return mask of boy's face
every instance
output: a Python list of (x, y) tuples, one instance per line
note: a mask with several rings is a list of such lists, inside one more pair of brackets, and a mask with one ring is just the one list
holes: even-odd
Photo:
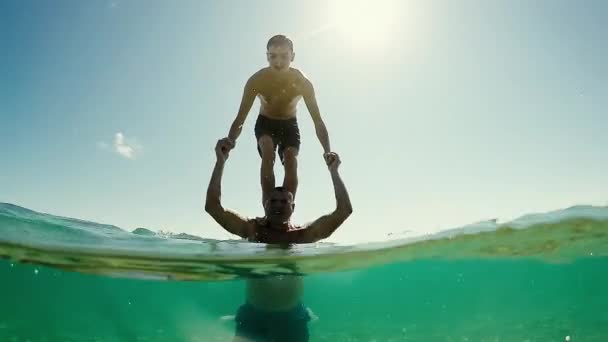
[(267, 59), (271, 68), (276, 71), (284, 71), (289, 69), (290, 64), (293, 60), (295, 55), (291, 50), (289, 46), (285, 45), (272, 45), (267, 51)]

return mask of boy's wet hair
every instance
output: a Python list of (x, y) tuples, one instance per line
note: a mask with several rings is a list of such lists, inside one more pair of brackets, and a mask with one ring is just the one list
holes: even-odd
[(267, 51), (272, 46), (288, 46), (293, 53), (293, 44), (292, 40), (284, 35), (276, 35), (272, 37), (268, 40), (267, 47)]

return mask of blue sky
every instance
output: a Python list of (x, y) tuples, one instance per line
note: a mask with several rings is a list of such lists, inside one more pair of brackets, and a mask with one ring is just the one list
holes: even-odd
[[(302, 70), (315, 85), (319, 105), (330, 134), (331, 146), (343, 159), (341, 172), (350, 192), (355, 214), (328, 241), (359, 242), (384, 239), (388, 233), (408, 230), (418, 234), (488, 219), (508, 220), (526, 213), (558, 209), (577, 204), (608, 204), (608, 115), (608, 54), (606, 18), (608, 5), (605, 1), (368, 1), (357, 3), (317, 1), (84, 1), (7, 1), (0, 2), (0, 161), (0, 200), (55, 214), (114, 224), (130, 230), (142, 226), (222, 239), (230, 237), (203, 212), (203, 198), (215, 158), (214, 141), (226, 135), (238, 107), (245, 80), (265, 64), (265, 44), (269, 37), (280, 32), (294, 38), (296, 58), (293, 66)], [(302, 102), (298, 112), (302, 138), (299, 166), (300, 184), (294, 221), (303, 223), (334, 209), (333, 189), (308, 112)], [(261, 215), (258, 158), (252, 129), (260, 105), (256, 102), (225, 169), (222, 203), (246, 215)], [(276, 178), (282, 181), (283, 171), (277, 163)]]

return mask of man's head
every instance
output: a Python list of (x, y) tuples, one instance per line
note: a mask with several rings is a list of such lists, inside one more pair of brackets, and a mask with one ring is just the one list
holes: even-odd
[(268, 40), (267, 47), (267, 59), (271, 68), (276, 71), (282, 71), (289, 70), (290, 63), (294, 60), (295, 54), (293, 50), (293, 42), (287, 37), (283, 35), (275, 35)]
[(265, 213), (269, 222), (279, 225), (281, 225), (289, 221), (290, 218), (293, 213), (295, 206), (293, 195), (292, 193), (284, 188), (279, 186), (274, 188), (272, 192), (268, 196), (264, 204)]

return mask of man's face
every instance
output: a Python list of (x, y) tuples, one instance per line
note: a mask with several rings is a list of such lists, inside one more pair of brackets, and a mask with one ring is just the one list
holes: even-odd
[(276, 71), (283, 71), (288, 70), (291, 62), (292, 62), (295, 55), (291, 50), (289, 46), (285, 45), (272, 45), (267, 51), (267, 59), (271, 68)]
[(277, 223), (283, 223), (289, 220), (293, 212), (295, 206), (293, 202), (293, 196), (291, 192), (285, 191), (280, 191), (276, 190), (271, 193), (265, 204), (265, 209), (267, 218), (271, 221)]

